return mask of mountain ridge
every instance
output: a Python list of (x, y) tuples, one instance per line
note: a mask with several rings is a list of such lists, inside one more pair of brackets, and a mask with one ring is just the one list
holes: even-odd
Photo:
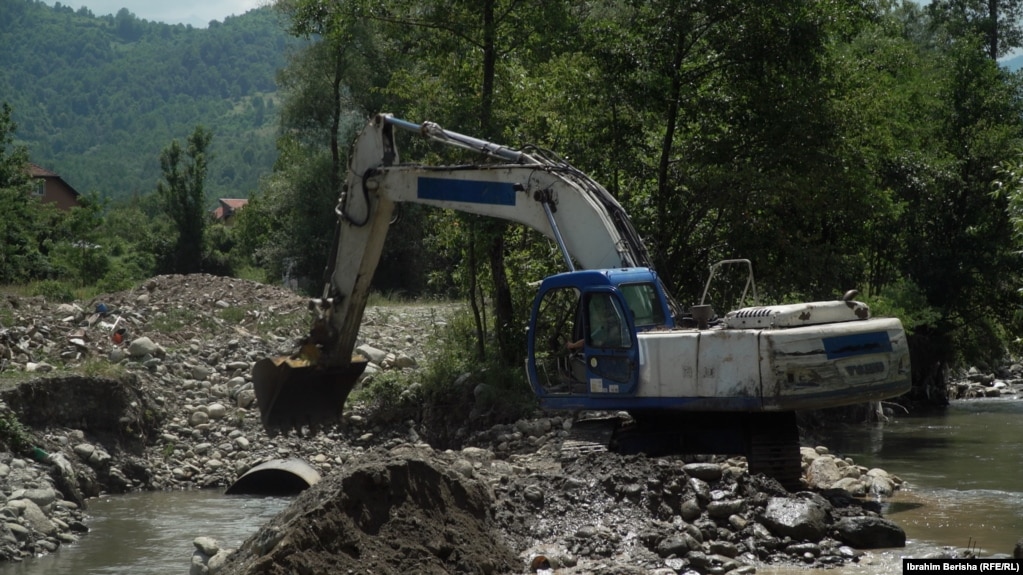
[(248, 197), (276, 160), (276, 72), (286, 64), (287, 51), (300, 43), (287, 35), (279, 15), (267, 6), (211, 23), (207, 29), (140, 20), (124, 8), (114, 16), (95, 17), (85, 6), (76, 11), (58, 4), (52, 7), (35, 0), (8, 0), (0, 5), (0, 98), (12, 106), (16, 142), (28, 146), (31, 162), (58, 173), (81, 193), (94, 192), (113, 201), (152, 192), (161, 178), (160, 154), (174, 139), (183, 142), (199, 124), (213, 132), (207, 197)]

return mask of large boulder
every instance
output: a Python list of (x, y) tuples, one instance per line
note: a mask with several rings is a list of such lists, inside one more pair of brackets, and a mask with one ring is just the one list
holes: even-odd
[(788, 536), (795, 540), (818, 541), (825, 535), (827, 514), (825, 508), (815, 501), (810, 499), (772, 497), (769, 501), (762, 518), (762, 522), (774, 535), (782, 537)]
[(843, 477), (833, 457), (819, 457), (812, 460), (806, 471), (806, 476), (807, 484), (813, 488), (825, 489), (830, 488)]
[(904, 547), (906, 542), (906, 535), (902, 528), (891, 521), (883, 518), (870, 516), (841, 518), (834, 526), (836, 533), (836, 539), (846, 544), (859, 549), (866, 549)]

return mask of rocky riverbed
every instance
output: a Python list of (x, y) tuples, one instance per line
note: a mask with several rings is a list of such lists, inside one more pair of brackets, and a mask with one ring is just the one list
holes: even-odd
[(1023, 364), (1017, 363), (1013, 363), (1000, 367), (992, 373), (986, 372), (974, 367), (952, 379), (949, 384), (947, 398), (952, 399), (966, 399), (1000, 397), (1019, 397), (1023, 392)]
[[(248, 372), (256, 359), (288, 351), (306, 328), (306, 301), (287, 290), (235, 279), (197, 275), (155, 277), (136, 289), (77, 303), (55, 305), (38, 298), (5, 297), (0, 303), (0, 438), (9, 448), (0, 457), (0, 559), (9, 560), (53, 551), (88, 534), (85, 508), (91, 496), (137, 490), (223, 488), (254, 466), (274, 458), (303, 458), (325, 477), (232, 554), (198, 532), (191, 572), (236, 574), (313, 572), (416, 573), (750, 573), (766, 562), (826, 567), (856, 560), (862, 549), (901, 546), (906, 538), (900, 527), (880, 516), (879, 500), (899, 488), (900, 480), (879, 469), (866, 469), (821, 447), (803, 448), (805, 492), (788, 493), (772, 480), (747, 474), (744, 458), (680, 457), (649, 458), (573, 448), (568, 440), (574, 419), (557, 413), (495, 426), (475, 426), (467, 412), (463, 428), (443, 431), (445, 449), (438, 448), (440, 432), (414, 417), (397, 421), (379, 416), (373, 405), (353, 404), (341, 424), (314, 436), (267, 436), (260, 425)], [(440, 332), (454, 305), (369, 307), (359, 338), (363, 353), (373, 361), (370, 370), (417, 370), (430, 337)], [(460, 381), (469, 397), (485, 380), (477, 373)]]

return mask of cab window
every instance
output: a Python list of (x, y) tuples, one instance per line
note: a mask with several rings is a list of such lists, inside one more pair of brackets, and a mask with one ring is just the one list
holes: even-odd
[(666, 322), (658, 293), (654, 286), (650, 283), (638, 283), (634, 284), (622, 284), (620, 289), (633, 315), (633, 320), (638, 330), (646, 327), (664, 325)]
[(617, 299), (608, 293), (596, 293), (587, 296), (587, 344), (593, 347), (604, 348), (628, 348), (632, 346), (631, 336), (625, 317), (624, 312)]

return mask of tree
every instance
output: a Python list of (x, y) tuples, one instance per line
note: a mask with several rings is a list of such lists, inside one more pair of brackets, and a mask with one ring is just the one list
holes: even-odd
[(203, 257), (204, 235), (207, 217), (206, 209), (205, 184), (208, 168), (208, 149), (213, 135), (199, 124), (187, 140), (187, 147), (184, 151), (175, 139), (161, 154), (160, 160), (164, 181), (158, 183), (157, 191), (162, 200), (165, 212), (176, 225), (177, 237), (169, 262), (169, 271), (176, 273), (193, 273), (203, 270)]
[(944, 28), (944, 33), (950, 41), (961, 41), (972, 36), (978, 36), (981, 40), (980, 47), (992, 61), (1023, 46), (1023, 0), (935, 0), (928, 7), (932, 23), (936, 29)]
[(106, 203), (94, 192), (79, 198), (79, 204), (62, 215), (60, 228), (62, 233), (49, 255), (54, 267), (62, 267), (61, 272), (64, 277), (80, 286), (90, 285), (102, 279), (111, 269), (110, 246), (101, 237), (103, 230), (104, 214)]
[(17, 130), (17, 125), (12, 118), (13, 111), (9, 103), (5, 102), (0, 107), (0, 189), (18, 189), (27, 187), (30, 180), (28, 168), (28, 152), (26, 146), (14, 144), (14, 136)]
[(42, 215), (38, 199), (32, 196), (27, 148), (14, 144), (14, 135), (18, 127), (12, 119), (12, 108), (5, 101), (0, 108), (0, 211), (3, 215), (0, 219), (0, 283), (21, 282), (45, 276), (49, 270), (49, 265), (41, 250), (42, 241), (47, 231)]
[[(484, 139), (502, 141), (514, 134), (523, 118), (515, 107), (515, 82), (529, 75), (532, 65), (551, 57), (560, 43), (552, 31), (560, 31), (567, 20), (566, 2), (502, 0), (471, 0), (412, 2), (400, 0), (380, 4), (370, 15), (408, 38), (406, 47), (422, 56), (403, 73), (393, 75), (388, 90), (409, 106), (408, 113), (469, 132)], [(494, 312), (493, 331), (497, 344), (495, 357), (506, 366), (520, 365), (525, 314), (519, 313), (528, 304), (516, 301), (514, 279), (524, 275), (509, 269), (508, 254), (512, 251), (508, 245), (509, 225), (503, 221), (459, 215), (454, 218), (461, 224), (453, 228), (464, 232), (454, 240), (461, 244), (459, 263), (466, 267), (462, 289), (469, 299), (477, 334), (477, 356), (485, 356), (489, 330), (484, 316), (488, 308)], [(459, 65), (451, 66), (451, 53), (462, 54)], [(430, 78), (424, 93), (423, 78)], [(489, 306), (483, 296), (489, 294)]]

